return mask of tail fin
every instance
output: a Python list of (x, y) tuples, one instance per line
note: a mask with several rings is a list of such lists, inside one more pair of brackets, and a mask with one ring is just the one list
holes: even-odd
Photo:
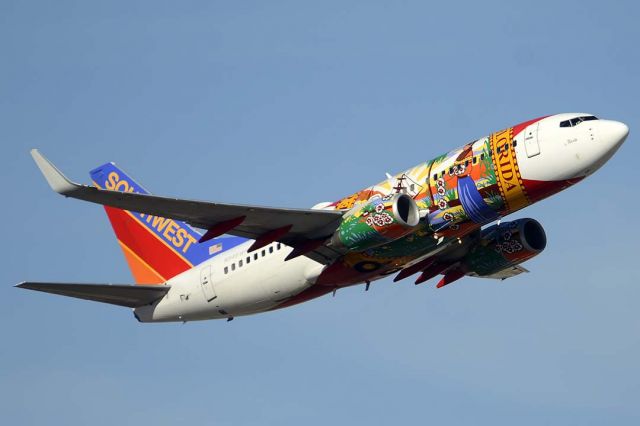
[[(137, 284), (157, 284), (162, 283), (210, 258), (244, 242), (246, 239), (238, 237), (217, 238), (201, 244), (197, 242), (201, 235), (186, 223), (160, 217), (105, 206), (106, 212), (131, 271)], [(97, 187), (116, 191), (148, 194), (149, 193), (113, 163), (106, 163), (90, 172), (91, 178)]]

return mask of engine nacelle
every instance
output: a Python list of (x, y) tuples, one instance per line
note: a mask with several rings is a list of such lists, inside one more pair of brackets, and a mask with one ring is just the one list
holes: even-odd
[(402, 237), (412, 232), (420, 221), (420, 213), (415, 201), (408, 194), (395, 194), (389, 197), (375, 198), (363, 205), (357, 206), (345, 214), (342, 222), (331, 239), (332, 245), (353, 250), (363, 250), (384, 244)]
[(540, 223), (533, 219), (526, 218), (491, 226), (481, 231), (480, 241), (472, 247), (462, 261), (465, 268), (468, 272), (480, 276), (492, 275), (505, 269), (519, 264), (541, 253), (546, 248), (546, 234)]

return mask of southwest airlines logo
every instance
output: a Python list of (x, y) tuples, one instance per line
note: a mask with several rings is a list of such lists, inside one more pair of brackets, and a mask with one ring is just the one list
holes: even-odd
[[(184, 253), (198, 240), (190, 233), (188, 229), (181, 227), (175, 220), (139, 213), (130, 212), (143, 222), (167, 243), (177, 251)], [(122, 179), (116, 171), (111, 171), (108, 175), (107, 179), (104, 183), (104, 187), (109, 190), (124, 192), (147, 192), (140, 189), (142, 188), (136, 188), (129, 181)]]
[[(183, 222), (157, 216), (127, 211), (132, 221), (144, 228), (143, 232), (150, 232), (175, 253), (186, 261), (193, 265), (197, 265), (247, 241), (246, 238), (231, 236), (216, 238), (203, 243), (197, 243), (200, 237), (199, 233)], [(132, 193), (149, 194), (146, 190), (113, 163), (107, 163), (94, 169), (90, 173), (92, 179), (96, 186), (113, 191)]]

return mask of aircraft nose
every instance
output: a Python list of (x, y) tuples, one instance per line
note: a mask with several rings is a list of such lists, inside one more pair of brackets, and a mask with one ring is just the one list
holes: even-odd
[(621, 122), (611, 120), (607, 120), (602, 122), (601, 130), (599, 130), (600, 136), (606, 143), (614, 147), (618, 147), (624, 142), (628, 135), (629, 131), (629, 127), (625, 124)]

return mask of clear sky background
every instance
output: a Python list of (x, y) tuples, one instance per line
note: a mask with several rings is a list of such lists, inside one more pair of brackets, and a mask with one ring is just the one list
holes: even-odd
[[(0, 307), (0, 414), (5, 424), (129, 425), (214, 424), (355, 424), (636, 425), (640, 417), (640, 289), (637, 173), (640, 13), (636, 2), (493, 2), (109, 1), (0, 1), (0, 140), (3, 184)], [(128, 309), (14, 289), (21, 280), (39, 280), (128, 283), (132, 279), (101, 207), (53, 195), (27, 153), (36, 146), (74, 179), (88, 183), (88, 169), (113, 160), (154, 193), (199, 199), (305, 208), (322, 201), (332, 201), (475, 138), (537, 116), (568, 111), (588, 112), (626, 122), (632, 130), (628, 140), (615, 157), (590, 179), (559, 195), (512, 216), (538, 218), (548, 233), (547, 251), (524, 265), (533, 272), (501, 283), (467, 278), (443, 289), (387, 279), (374, 283), (368, 294), (359, 286), (296, 307), (228, 322), (220, 321), (162, 325), (137, 323)]]

